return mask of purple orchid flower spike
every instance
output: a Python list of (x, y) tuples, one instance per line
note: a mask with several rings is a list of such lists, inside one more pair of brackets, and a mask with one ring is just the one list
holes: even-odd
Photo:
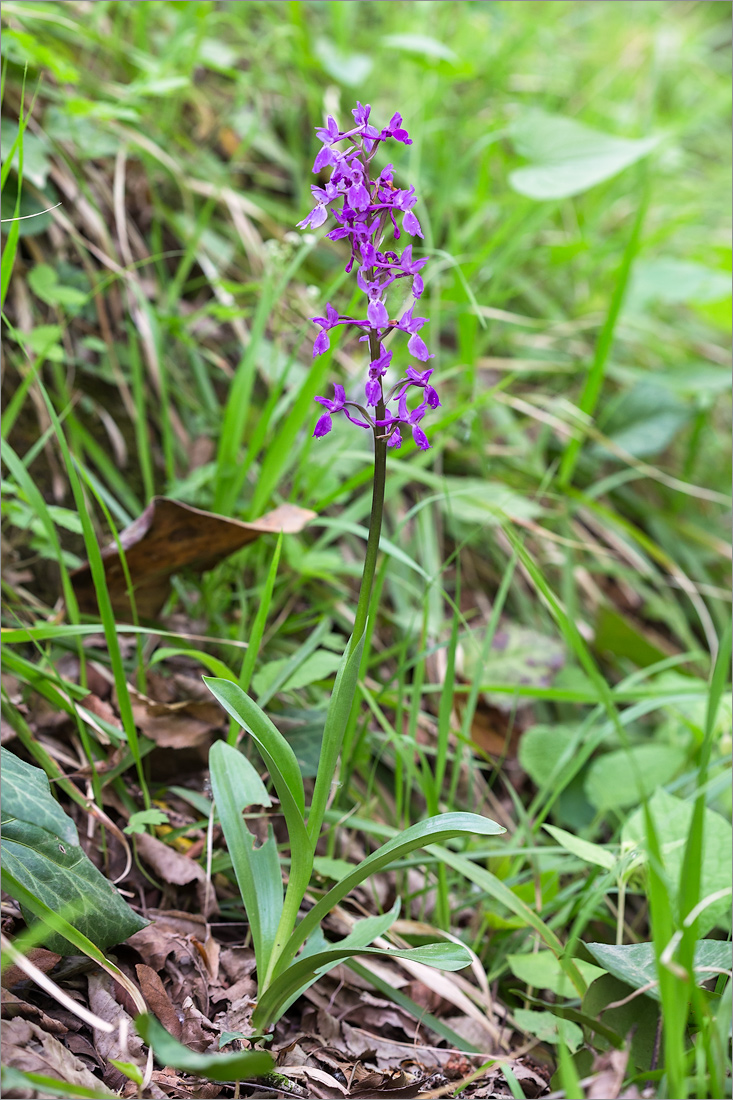
[[(377, 445), (400, 448), (404, 430), (409, 428), (416, 446), (424, 450), (431, 446), (420, 424), (427, 412), (440, 406), (439, 394), (431, 383), (432, 369), (421, 371), (411, 365), (390, 390), (386, 377), (394, 353), (384, 347), (385, 339), (398, 330), (408, 336), (407, 351), (422, 364), (433, 358), (419, 332), (428, 318), (413, 316), (414, 305), (424, 292), (422, 273), (428, 257), (413, 257), (413, 244), (408, 244), (400, 253), (386, 246), (385, 235), (389, 231), (398, 242), (402, 230), (412, 237), (423, 238), (422, 229), (413, 209), (417, 202), (414, 185), (403, 189), (395, 184), (395, 169), (390, 163), (371, 176), (370, 168), (379, 144), (391, 140), (406, 145), (412, 143), (398, 111), (381, 131), (370, 122), (371, 105), (358, 102), (353, 112), (354, 125), (343, 131), (331, 115), (316, 132), (322, 147), (315, 160), (314, 173), (331, 167), (330, 180), (311, 188), (316, 205), (299, 224), (300, 228), (318, 229), (332, 215), (337, 225), (325, 234), (330, 242), (347, 241), (351, 249), (345, 271), (357, 268), (357, 284), (365, 296), (365, 316), (343, 316), (329, 302), (325, 317), (312, 318), (320, 329), (313, 348), (314, 358), (330, 348), (330, 330), (339, 325), (357, 329), (369, 347), (370, 361), (364, 388), (366, 408), (345, 399), (345, 387), (336, 384), (333, 399), (315, 398), (326, 410), (319, 418), (313, 435), (320, 438), (332, 430), (332, 416), (339, 411), (360, 427), (372, 427)], [(391, 285), (402, 278), (410, 279), (414, 302), (397, 321), (391, 321), (388, 303)], [(421, 405), (409, 412), (406, 395), (414, 387), (421, 391)]]

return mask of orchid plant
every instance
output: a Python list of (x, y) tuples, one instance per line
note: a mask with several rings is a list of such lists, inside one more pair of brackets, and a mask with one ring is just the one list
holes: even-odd
[[(386, 382), (394, 354), (385, 344), (396, 331), (408, 335), (407, 350), (422, 365), (432, 358), (419, 332), (428, 320), (413, 314), (424, 288), (421, 272), (428, 258), (414, 259), (411, 243), (399, 253), (384, 247), (385, 235), (423, 237), (414, 209), (417, 200), (414, 187), (398, 188), (392, 164), (377, 171), (373, 162), (383, 142), (412, 143), (398, 113), (381, 131), (370, 123), (370, 107), (359, 104), (353, 112), (354, 126), (342, 131), (332, 116), (316, 133), (322, 144), (312, 171), (332, 170), (327, 182), (312, 187), (316, 205), (298, 227), (318, 229), (331, 215), (338, 224), (325, 235), (332, 241), (347, 240), (351, 249), (346, 271), (357, 267), (356, 280), (366, 297), (366, 317), (343, 316), (328, 302), (325, 316), (312, 319), (319, 329), (313, 349), (314, 358), (330, 347), (330, 332), (342, 325), (360, 331), (359, 339), (368, 345), (369, 362), (363, 403), (347, 399), (345, 386), (335, 383), (333, 398), (316, 397), (323, 410), (312, 434), (320, 439), (333, 429), (333, 416), (341, 412), (352, 424), (373, 432), (375, 458), (371, 517), (364, 567), (353, 632), (343, 654), (327, 713), (316, 779), (308, 807), (301, 772), (291, 746), (260, 707), (237, 684), (225, 679), (204, 678), (213, 695), (252, 739), (270, 776), (288, 832), (290, 861), (285, 890), (273, 828), (259, 847), (244, 823), (243, 812), (249, 806), (271, 807), (272, 801), (256, 769), (236, 747), (220, 741), (209, 754), (212, 791), (249, 922), (257, 966), (258, 998), (252, 1021), (263, 1036), (304, 989), (338, 963), (355, 955), (384, 954), (420, 961), (445, 970), (460, 970), (472, 961), (468, 948), (453, 942), (438, 942), (411, 949), (386, 949), (369, 946), (386, 933), (399, 914), (399, 900), (389, 912), (357, 921), (351, 933), (337, 944), (326, 941), (320, 922), (357, 884), (415, 850), (465, 834), (493, 835), (504, 831), (496, 822), (472, 813), (449, 813), (429, 818), (395, 835), (342, 878), (301, 917), (300, 912), (310, 885), (316, 850), (337, 776), (344, 734), (355, 696), (378, 553), (384, 500), (387, 448), (400, 448), (406, 429), (420, 449), (430, 448), (421, 421), (441, 403), (431, 380), (432, 370), (408, 365), (393, 383)], [(397, 320), (391, 320), (386, 299), (395, 282), (411, 278), (412, 303)], [(416, 390), (419, 403), (409, 407)]]

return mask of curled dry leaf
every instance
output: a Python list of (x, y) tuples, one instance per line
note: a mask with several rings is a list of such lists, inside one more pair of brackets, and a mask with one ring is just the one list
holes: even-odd
[(93, 1090), (96, 1095), (114, 1097), (114, 1093), (108, 1091), (94, 1074), (58, 1040), (34, 1023), (17, 1017), (4, 1023), (1, 1035), (2, 1063), (24, 1072), (34, 1073)]
[[(213, 568), (218, 562), (264, 533), (297, 533), (315, 516), (314, 512), (288, 504), (282, 505), (254, 522), (247, 523), (198, 509), (165, 497), (154, 497), (138, 519), (120, 533), (119, 537), (133, 585), (137, 612), (143, 618), (154, 619), (170, 594), (170, 576), (187, 568), (200, 572)], [(113, 608), (120, 617), (131, 618), (131, 611), (124, 572), (116, 541), (102, 551), (108, 589)], [(89, 564), (85, 563), (71, 576), (81, 610), (93, 614), (99, 610)]]

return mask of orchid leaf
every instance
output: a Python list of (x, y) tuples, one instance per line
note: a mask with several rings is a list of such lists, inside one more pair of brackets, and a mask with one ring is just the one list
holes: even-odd
[(223, 742), (217, 742), (210, 751), (209, 764), (213, 795), (251, 930), (258, 974), (266, 973), (283, 906), (283, 890), (281, 868), (272, 826), (268, 827), (267, 840), (258, 847), (242, 816), (244, 809), (252, 805), (268, 807), (272, 804), (269, 794), (253, 766), (242, 753)]
[(281, 973), (260, 998), (252, 1017), (253, 1025), (267, 1029), (275, 1022), (295, 996), (333, 966), (342, 961), (357, 955), (367, 955), (405, 959), (448, 971), (456, 971), (470, 965), (472, 956), (466, 947), (454, 943), (436, 943), (410, 949), (388, 949), (338, 945), (298, 960)]
[(330, 911), (356, 886), (373, 874), (416, 849), (432, 844), (438, 844), (461, 835), (495, 835), (505, 832), (504, 828), (488, 818), (468, 813), (445, 813), (415, 824), (392, 838), (364, 860), (330, 890), (308, 913), (300, 923), (286, 945), (276, 968), (276, 973), (281, 974), (301, 945)]

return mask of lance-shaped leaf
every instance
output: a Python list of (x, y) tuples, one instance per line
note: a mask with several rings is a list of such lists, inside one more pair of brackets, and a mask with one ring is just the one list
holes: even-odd
[(312, 869), (313, 849), (307, 834), (304, 819), (305, 798), (302, 776), (293, 750), (265, 713), (242, 689), (239, 685), (224, 679), (204, 677), (204, 682), (226, 711), (250, 733), (268, 770), (281, 804), (287, 827), (291, 852), (291, 861), (280, 942), (290, 935), (300, 904), (309, 884)]
[[(367, 947), (386, 932), (399, 916), (402, 901), (398, 898), (391, 909), (383, 914), (364, 918), (356, 921), (350, 933), (336, 944), (327, 942), (319, 926), (310, 936), (298, 958), (298, 963), (334, 948), (351, 950), (352, 955), (359, 953), (360, 949)], [(335, 959), (318, 967), (312, 976), (306, 978), (278, 1009), (278, 1019), (306, 989), (336, 966), (341, 960)]]
[(468, 813), (448, 813), (432, 817), (416, 824), (394, 837), (365, 859), (329, 891), (308, 913), (299, 924), (286, 944), (275, 971), (278, 975), (283, 973), (301, 945), (315, 929), (323, 918), (355, 887), (371, 874), (379, 871), (394, 861), (421, 847), (432, 844), (438, 844), (460, 835), (495, 835), (505, 832), (504, 828), (488, 818)]
[(281, 869), (273, 829), (269, 825), (267, 840), (258, 847), (242, 816), (244, 809), (253, 805), (268, 807), (273, 803), (253, 765), (238, 751), (221, 740), (212, 746), (209, 757), (212, 791), (251, 930), (258, 974), (266, 973), (283, 906), (283, 890)]
[(368, 955), (404, 959), (425, 964), (442, 970), (455, 971), (470, 965), (472, 957), (468, 949), (459, 944), (447, 943), (430, 943), (414, 949), (386, 949), (338, 945), (296, 961), (277, 977), (261, 997), (252, 1016), (253, 1026), (266, 1030), (278, 1019), (289, 1003), (316, 978), (339, 962), (357, 955)]
[(201, 1054), (189, 1049), (179, 1042), (149, 1013), (137, 1015), (135, 1022), (136, 1029), (146, 1044), (150, 1046), (159, 1064), (219, 1082), (240, 1080), (264, 1075), (275, 1069), (273, 1057), (266, 1051), (245, 1051), (233, 1054)]
[(353, 649), (350, 639), (340, 664), (328, 708), (312, 802), (308, 817), (308, 834), (314, 847), (319, 835), (348, 720), (352, 708), (364, 644), (364, 635)]

